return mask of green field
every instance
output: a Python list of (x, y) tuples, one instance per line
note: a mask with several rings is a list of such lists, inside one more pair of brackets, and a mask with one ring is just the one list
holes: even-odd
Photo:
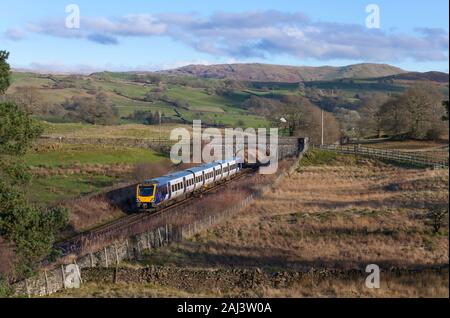
[(146, 163), (155, 162), (161, 159), (162, 156), (149, 149), (119, 147), (111, 146), (87, 145), (75, 145), (63, 144), (60, 149), (48, 151), (31, 152), (26, 154), (23, 159), (27, 165), (34, 167), (44, 167), (48, 168), (57, 167), (69, 167), (75, 165), (103, 165), (126, 164)]
[[(33, 170), (41, 172), (34, 176), (29, 191), (29, 201), (41, 205), (51, 204), (79, 196), (96, 192), (120, 182), (129, 181), (130, 170), (125, 171), (119, 166), (114, 171), (114, 166), (125, 164), (130, 165), (141, 163), (156, 163), (164, 157), (149, 149), (132, 148), (112, 146), (56, 144), (54, 149), (39, 151), (31, 151), (23, 157), (23, 162)], [(88, 173), (84, 170), (86, 166), (95, 167)], [(108, 173), (112, 169), (114, 173)]]
[[(48, 104), (59, 104), (75, 96), (91, 96), (92, 90), (105, 92), (118, 114), (116, 124), (133, 123), (133, 121), (125, 118), (137, 110), (143, 110), (155, 112), (162, 112), (168, 118), (178, 118), (175, 109), (182, 114), (183, 119), (190, 121), (194, 119), (200, 119), (209, 124), (218, 124), (235, 126), (240, 118), (246, 126), (268, 126), (265, 118), (249, 112), (242, 108), (242, 102), (257, 92), (235, 91), (225, 96), (218, 95), (201, 87), (191, 87), (187, 85), (170, 84), (165, 82), (160, 86), (153, 84), (144, 84), (131, 81), (131, 75), (127, 73), (103, 73), (90, 76), (68, 76), (56, 75), (49, 78), (38, 74), (13, 72), (12, 85), (7, 93), (13, 93), (18, 87), (31, 86), (38, 89), (41, 100)], [(161, 94), (164, 98), (152, 101), (143, 101), (145, 95), (158, 87), (163, 90)], [(171, 101), (183, 101), (188, 105), (188, 109), (176, 107)], [(57, 122), (62, 122), (62, 118), (54, 118), (50, 116), (42, 116), (41, 119)], [(217, 84), (217, 80), (203, 80), (205, 87)], [(53, 87), (53, 85), (61, 85), (61, 87)]]
[(98, 138), (120, 138), (159, 139), (160, 135), (164, 139), (168, 139), (170, 136), (170, 132), (175, 128), (182, 128), (191, 129), (192, 125), (171, 124), (155, 125), (132, 124), (114, 125), (108, 126), (84, 124), (80, 123), (52, 123), (44, 122), (44, 134), (57, 137), (62, 136), (68, 137), (87, 138), (93, 137)]
[(27, 192), (30, 202), (42, 205), (51, 204), (83, 195), (100, 191), (102, 189), (120, 181), (116, 178), (102, 175), (65, 175), (63, 176), (53, 176), (42, 178), (34, 178), (30, 188)]

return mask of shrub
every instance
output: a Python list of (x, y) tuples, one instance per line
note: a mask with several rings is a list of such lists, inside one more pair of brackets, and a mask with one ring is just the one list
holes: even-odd
[(440, 139), (442, 131), (442, 130), (436, 127), (432, 127), (434, 128), (430, 128), (426, 133), (426, 138), (427, 140), (431, 140), (435, 141)]

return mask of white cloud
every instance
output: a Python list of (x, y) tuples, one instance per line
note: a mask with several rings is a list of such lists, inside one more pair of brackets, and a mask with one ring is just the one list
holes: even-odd
[(17, 41), (21, 40), (25, 37), (25, 33), (19, 28), (9, 28), (4, 32), (4, 36), (8, 39), (10, 40)]
[(122, 72), (157, 71), (173, 69), (192, 64), (210, 65), (214, 63), (207, 60), (201, 60), (197, 59), (195, 60), (183, 60), (171, 62), (167, 62), (158, 64), (150, 64), (134, 66), (113, 64), (96, 65), (92, 64), (80, 64), (74, 65), (62, 63), (58, 61), (46, 62), (47, 63), (35, 62), (25, 65), (13, 65), (13, 69), (23, 71), (28, 71), (45, 74), (51, 73), (52, 74), (91, 74), (97, 72), (107, 71), (118, 72)]
[(219, 57), (241, 59), (258, 57), (263, 58), (278, 55), (286, 55), (306, 59), (310, 58), (320, 60), (338, 59), (372, 61), (377, 62), (397, 62), (409, 59), (420, 61), (444, 61), (448, 59), (448, 32), (441, 29), (421, 28), (410, 34), (404, 34), (376, 29), (368, 29), (363, 25), (336, 23), (313, 22), (300, 12), (289, 13), (272, 10), (264, 11), (234, 13), (218, 12), (206, 17), (189, 14), (165, 14), (153, 15), (147, 14), (127, 15), (113, 19), (103, 17), (82, 19), (80, 29), (76, 30), (65, 29), (63, 21), (48, 21), (31, 25), (28, 30), (57, 37), (81, 38), (105, 45), (118, 44), (123, 37), (146, 37), (165, 36), (182, 43), (198, 51)]

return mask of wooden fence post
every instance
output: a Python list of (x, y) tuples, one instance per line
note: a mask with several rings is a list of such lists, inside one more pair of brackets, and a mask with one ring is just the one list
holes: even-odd
[(160, 246), (162, 247), (164, 242), (161, 234), (160, 228), (158, 228), (158, 233)]
[(127, 237), (126, 242), (127, 257), (129, 260), (131, 260), (129, 246), (128, 238)]
[(61, 265), (62, 280), (63, 288), (66, 289), (65, 276), (65, 272), (64, 265)]
[(166, 243), (168, 246), (169, 242), (169, 228), (167, 222), (165, 227), (166, 237)]
[(149, 251), (151, 248), (150, 233), (150, 231), (147, 231), (147, 236), (146, 234), (147, 239), (147, 243)]
[(80, 280), (80, 283), (83, 283), (82, 276), (81, 278), (81, 273), (78, 265), (76, 261), (76, 259), (74, 259), (74, 264), (76, 267), (78, 276)]
[(28, 280), (29, 279), (25, 278), (25, 286), (27, 294), (27, 297), (30, 298), (31, 298), (31, 295), (29, 287)]
[(46, 294), (49, 295), (50, 295), (49, 284), (48, 280), (47, 271), (48, 270), (44, 269), (45, 284), (46, 290)]
[(108, 264), (109, 266), (108, 262), (107, 247), (104, 247), (105, 261), (105, 267), (108, 268)]
[(141, 254), (140, 241), (139, 239), (137, 242), (137, 246), (138, 254), (140, 255)]
[(117, 248), (116, 242), (115, 241), (114, 246), (116, 261), (116, 266), (120, 265), (119, 264), (119, 258)]
[(89, 253), (90, 257), (90, 263), (92, 269), (94, 266), (93, 253), (91, 252)]

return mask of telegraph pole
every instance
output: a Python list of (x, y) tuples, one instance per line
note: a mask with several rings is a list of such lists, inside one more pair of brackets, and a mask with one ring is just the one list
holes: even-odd
[(161, 111), (157, 112), (159, 113), (159, 135), (160, 143), (162, 138), (162, 133), (161, 128), (162, 130), (161, 123), (162, 125), (161, 115)]
[(321, 146), (325, 145), (324, 144), (324, 112), (322, 108), (321, 110)]

